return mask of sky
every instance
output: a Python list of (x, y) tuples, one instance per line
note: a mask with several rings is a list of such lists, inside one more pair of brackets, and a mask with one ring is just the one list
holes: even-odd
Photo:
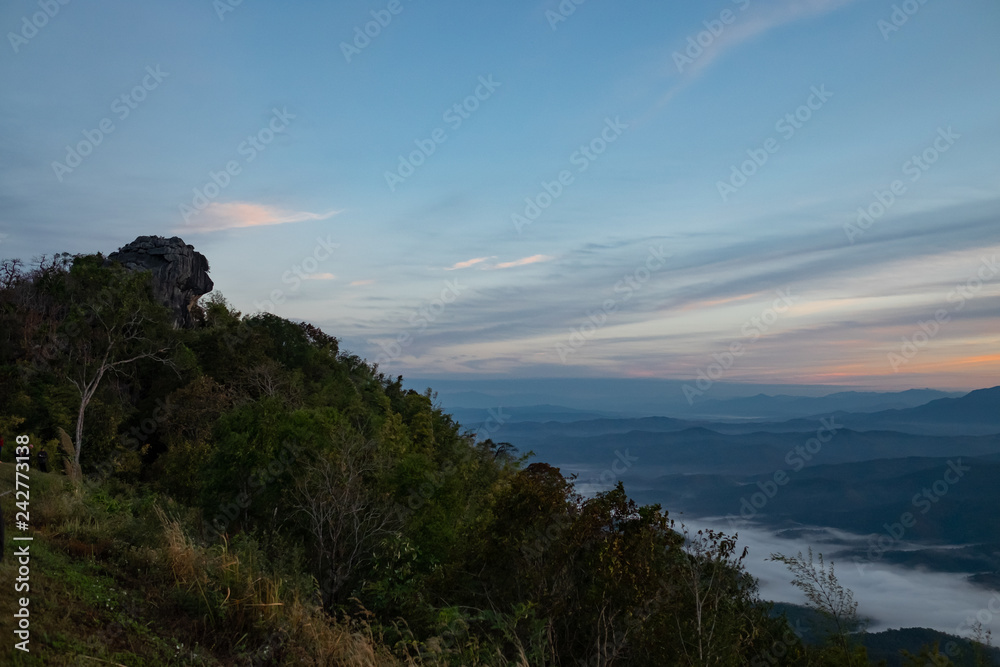
[(315, 323), (388, 373), (433, 378), (653, 378), (713, 382), (967, 389), (996, 385), (1000, 369), (1000, 159), (1000, 4), (993, 0), (797, 0), (614, 3), (598, 0), (464, 2), (408, 0), (276, 3), (229, 0), (122, 1), (10, 0), (0, 12), (0, 258), (113, 251), (140, 235), (179, 236), (209, 258), (217, 291), (242, 313), (265, 311)]

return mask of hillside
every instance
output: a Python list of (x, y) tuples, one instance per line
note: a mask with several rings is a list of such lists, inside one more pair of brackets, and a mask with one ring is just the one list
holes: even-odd
[[(432, 392), (417, 393), (341, 347), (337, 339), (313, 326), (266, 314), (242, 315), (218, 295), (203, 302), (176, 298), (141, 261), (127, 267), (99, 256), (60, 256), (27, 271), (8, 261), (0, 272), (0, 429), (8, 443), (31, 442), (30, 467), (4, 446), (0, 484), (12, 489), (15, 463), (28, 470), (31, 488), (30, 526), (17, 529), (32, 536), (29, 652), (5, 644), (1, 654), (8, 664), (238, 665), (245, 664), (382, 665), (738, 665), (757, 656), (772, 656), (776, 665), (806, 665), (863, 659), (864, 649), (843, 638), (803, 645), (758, 593), (758, 582), (746, 573), (732, 537), (709, 531), (689, 534), (658, 505), (638, 505), (619, 482), (585, 498), (560, 470), (501, 440), (479, 439), (435, 405)], [(720, 433), (688, 428), (682, 437), (727, 446)], [(9, 619), (23, 604), (5, 585), (0, 604)], [(18, 566), (9, 555), (0, 572), (10, 582)], [(10, 495), (1, 501), (8, 523), (16, 508)], [(44, 450), (50, 472), (39, 471)]]
[[(697, 536), (689, 545), (660, 507), (635, 505), (620, 486), (584, 500), (557, 468), (539, 462), (528, 465), (504, 442), (480, 441), (434, 405), (432, 393), (418, 394), (341, 347), (337, 339), (312, 326), (265, 314), (243, 316), (217, 296), (202, 303), (181, 299), (155, 281), (182, 273), (148, 271), (140, 260), (127, 267), (99, 256), (60, 256), (27, 271), (8, 260), (0, 277), (0, 426), (8, 443), (27, 438), (33, 445), (30, 531), (37, 537), (30, 594), (34, 611), (29, 653), (4, 645), (4, 661), (14, 664), (73, 664), (85, 658), (116, 664), (404, 664), (533, 665), (551, 662), (647, 665), (683, 664), (693, 649), (728, 664), (768, 648), (783, 632), (723, 536)], [(694, 605), (725, 599), (711, 611), (713, 634), (695, 620)], [(1, 451), (8, 488), (14, 453), (10, 445)], [(3, 587), (0, 607), (15, 609), (11, 586)], [(38, 452), (45, 450), (51, 473), (38, 472)], [(149, 255), (165, 242), (139, 239)], [(5, 517), (13, 516), (13, 496), (2, 500)], [(181, 269), (205, 264), (167, 259)]]

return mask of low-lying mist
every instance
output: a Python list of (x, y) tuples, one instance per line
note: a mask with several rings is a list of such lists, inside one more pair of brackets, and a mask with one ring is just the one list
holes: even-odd
[(859, 614), (870, 619), (869, 631), (875, 632), (893, 628), (924, 627), (971, 638), (974, 622), (981, 622), (984, 630), (1000, 633), (1000, 594), (967, 582), (965, 574), (932, 572), (898, 566), (883, 562), (858, 564), (849, 556), (838, 557), (838, 553), (864, 543), (866, 537), (818, 528), (814, 539), (806, 540), (800, 537), (786, 537), (745, 523), (734, 528), (727, 520), (691, 519), (675, 517), (691, 530), (710, 528), (738, 534), (738, 552), (745, 546), (750, 548), (745, 563), (747, 570), (760, 580), (761, 598), (804, 605), (806, 601), (802, 592), (790, 583), (791, 575), (783, 564), (767, 560), (772, 552), (791, 555), (813, 549), (814, 554), (822, 553), (826, 561), (832, 563), (839, 583), (853, 591)]

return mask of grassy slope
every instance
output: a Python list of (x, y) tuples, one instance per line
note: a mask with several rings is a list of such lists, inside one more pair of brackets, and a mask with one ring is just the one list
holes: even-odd
[[(275, 574), (256, 569), (254, 545), (199, 547), (184, 538), (184, 519), (168, 519), (186, 512), (168, 501), (126, 493), (112, 496), (103, 488), (74, 488), (64, 476), (30, 471), (32, 529), (27, 533), (12, 530), (15, 509), (13, 493), (0, 498), (8, 531), (4, 563), (0, 564), (0, 616), (4, 617), (0, 665), (208, 665), (296, 663), (301, 664), (384, 665), (398, 664), (379, 649), (367, 626), (348, 627), (328, 619), (299, 592), (308, 589), (308, 581), (293, 586)], [(31, 638), (29, 654), (13, 648), (13, 617), (20, 594), (13, 591), (17, 570), (11, 539), (13, 534), (33, 534), (30, 583)], [(14, 488), (14, 465), (0, 463), (0, 492)]]

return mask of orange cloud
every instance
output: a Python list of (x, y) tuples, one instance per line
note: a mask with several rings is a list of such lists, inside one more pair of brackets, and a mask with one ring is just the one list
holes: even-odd
[(1000, 354), (986, 354), (988, 355), (966, 356), (957, 356), (941, 360), (936, 360), (922, 361), (919, 356), (914, 359), (913, 367), (911, 371), (925, 372), (946, 371), (951, 370), (956, 366), (971, 366), (988, 367), (1000, 363)]
[(311, 280), (336, 280), (336, 275), (329, 273), (319, 273), (306, 276), (306, 279)]
[(993, 354), (991, 355), (985, 355), (961, 358), (954, 363), (963, 364), (989, 364), (1000, 363), (1000, 354)]
[(554, 259), (554, 257), (545, 255), (538, 254), (509, 262), (499, 263), (492, 267), (495, 269), (503, 269), (517, 267), (537, 263), (548, 261)]
[(491, 258), (487, 257), (481, 257), (459, 262), (455, 264), (450, 267), (444, 268), (448, 271), (467, 268), (476, 264), (486, 261)]
[(334, 210), (324, 213), (314, 213), (306, 211), (289, 211), (270, 206), (248, 202), (212, 202), (186, 226), (179, 231), (198, 233), (206, 233), (239, 228), (267, 226), (308, 221), (325, 220), (341, 212)]
[(374, 284), (375, 281), (371, 279), (366, 279), (368, 280), (364, 280), (354, 281), (350, 283), (349, 282), (349, 286), (365, 286), (369, 285)]

